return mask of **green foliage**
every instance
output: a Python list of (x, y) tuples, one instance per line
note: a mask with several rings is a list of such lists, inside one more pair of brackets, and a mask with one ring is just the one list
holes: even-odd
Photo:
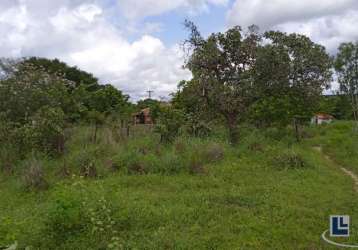
[(64, 150), (64, 146), (65, 140), (64, 136), (65, 122), (65, 115), (61, 108), (52, 108), (45, 106), (38, 110), (31, 120), (30, 131), (31, 142), (33, 142), (35, 146), (39, 148), (39, 151), (44, 152), (62, 154)]
[(56, 192), (56, 199), (52, 205), (49, 209), (47, 218), (46, 222), (46, 229), (49, 239), (57, 245), (63, 244), (67, 240), (75, 235), (83, 233), (87, 228), (90, 222), (87, 214), (84, 213), (82, 205), (83, 197), (77, 192), (72, 193), (66, 192), (66, 189), (63, 191)]
[(317, 128), (313, 127), (309, 129), (310, 132), (316, 135), (316, 136), (310, 139), (311, 143), (315, 146), (320, 146), (325, 154), (329, 155), (331, 159), (337, 162), (346, 168), (358, 174), (358, 141), (357, 134), (351, 129), (355, 126), (353, 122), (349, 122), (337, 122), (327, 125), (323, 128)]
[(254, 124), (258, 127), (279, 126), (284, 126), (293, 121), (289, 119), (292, 118), (290, 101), (288, 96), (281, 96), (278, 98), (274, 96), (267, 96), (258, 100), (251, 106), (250, 111), (250, 118)]
[(109, 113), (117, 111), (119, 111), (123, 108), (128, 105), (128, 101), (129, 97), (125, 95), (122, 94), (122, 92), (111, 85), (105, 85), (98, 88), (100, 89), (90, 94), (89, 105), (90, 110), (94, 110), (101, 113)]
[(0, 113), (3, 113), (10, 122), (18, 123), (22, 125), (28, 123), (33, 115), (41, 108), (45, 106), (48, 106), (52, 108), (60, 108), (67, 114), (72, 111), (71, 98), (65, 86), (68, 81), (56, 75), (51, 75), (44, 71), (36, 70), (32, 65), (24, 63), (20, 63), (14, 76), (5, 80), (1, 81), (0, 90)]
[(25, 62), (31, 64), (37, 69), (44, 70), (52, 75), (59, 75), (72, 82), (75, 83), (75, 86), (69, 85), (67, 86), (70, 88), (78, 87), (79, 85), (84, 84), (88, 90), (95, 90), (99, 88), (98, 79), (91, 74), (81, 70), (76, 67), (71, 67), (57, 59), (52, 59), (54, 60), (44, 58), (32, 57), (26, 59)]
[(72, 186), (66, 186), (65, 188), (56, 190), (54, 195), (55, 201), (49, 209), (46, 219), (46, 227), (43, 229), (48, 232), (49, 239), (46, 243), (56, 247), (61, 245), (65, 247), (67, 244), (81, 246), (73, 242), (79, 235), (84, 235), (88, 237), (87, 242), (78, 242), (86, 246), (91, 246), (91, 242), (95, 242), (100, 246), (109, 249), (118, 247), (120, 243), (118, 237), (117, 224), (120, 223), (114, 219), (114, 212), (118, 209), (103, 196), (97, 197), (98, 192), (103, 192), (103, 187), (98, 184), (96, 192), (85, 186), (83, 180), (75, 178)]
[(0, 147), (0, 172), (6, 173), (9, 174), (13, 172), (16, 163), (16, 159), (17, 157), (15, 153), (16, 153), (16, 149), (12, 148), (9, 147), (9, 148), (2, 146), (4, 147)]
[(256, 99), (255, 103), (251, 108), (251, 115), (255, 123), (262, 126), (279, 125), (286, 125), (291, 123), (293, 118), (298, 116), (303, 117), (310, 117), (317, 109), (321, 95), (323, 90), (329, 87), (332, 73), (331, 70), (331, 60), (324, 47), (314, 43), (307, 37), (302, 35), (269, 31), (264, 34), (267, 44), (259, 48), (257, 56), (255, 76), (255, 81)]
[[(312, 247), (318, 249), (327, 247), (317, 237), (321, 234), (332, 211), (340, 211), (355, 216), (357, 204), (351, 182), (332, 161), (327, 161), (323, 156), (312, 150), (311, 145), (322, 143), (323, 149), (339, 162), (344, 158), (352, 160), (356, 156), (346, 148), (354, 146), (354, 137), (349, 141), (352, 123), (338, 123), (319, 128), (309, 128), (314, 137), (288, 148), (288, 132), (263, 130), (242, 126), (241, 143), (234, 147), (213, 137), (205, 138), (177, 137), (172, 144), (161, 144), (155, 136), (132, 138), (118, 144), (114, 150), (108, 150), (99, 138), (99, 144), (86, 149), (88, 155), (96, 159), (98, 168), (102, 168), (100, 162), (108, 157), (108, 152), (117, 156), (124, 164), (118, 173), (112, 173), (105, 178), (93, 180), (74, 176), (65, 180), (53, 175), (62, 161), (58, 159), (48, 159), (45, 163), (50, 188), (45, 192), (25, 192), (20, 188), (16, 178), (5, 178), (0, 174), (0, 194), (3, 198), (0, 202), (0, 246), (7, 246), (17, 241), (19, 250), (29, 246), (33, 249), (164, 249), (170, 248), (195, 249), (217, 248), (232, 249), (243, 247), (259, 249), (265, 248), (286, 249), (291, 248), (293, 239), (298, 248)], [(70, 141), (71, 155), (76, 157), (85, 137), (85, 127), (80, 127), (74, 133), (74, 139)], [(129, 174), (126, 170), (132, 157), (146, 168), (142, 175), (134, 171)], [(74, 157), (68, 159), (68, 165), (77, 165)], [(258, 228), (270, 230), (266, 236)], [(336, 197), (335, 202), (327, 205), (332, 196)], [(272, 220), (279, 226), (272, 230)], [(320, 130), (327, 130), (325, 135), (320, 135)], [(306, 234), (311, 229), (314, 235)], [(282, 221), (282, 217), (291, 219)], [(344, 166), (349, 165), (347, 160)]]
[(207, 122), (204, 121), (206, 120), (199, 119), (201, 118), (196, 116), (192, 113), (189, 113), (186, 117), (186, 123), (185, 121), (186, 129), (187, 131), (190, 136), (199, 137), (206, 137), (210, 135), (211, 131), (211, 129)]
[(136, 105), (138, 110), (141, 110), (146, 108), (150, 108), (150, 115), (154, 123), (156, 122), (160, 114), (161, 110), (162, 103), (160, 101), (152, 99), (146, 99), (138, 101), (137, 105)]
[(336, 119), (343, 120), (349, 120), (353, 118), (352, 105), (351, 107), (350, 99), (345, 95), (340, 95), (333, 95), (323, 96), (321, 97), (319, 107), (317, 111), (333, 115)]
[[(56, 156), (64, 154), (65, 139), (64, 130), (68, 123), (89, 120), (95, 127), (92, 139), (96, 143), (97, 130), (100, 125), (104, 123), (106, 116), (115, 114), (123, 118), (128, 116), (130, 106), (128, 102), (129, 97), (110, 85), (99, 86), (95, 78), (88, 74), (75, 68), (71, 68), (57, 60), (51, 60), (36, 58), (32, 58), (12, 64), (13, 70), (0, 80), (0, 141), (4, 147), (13, 147), (20, 159), (30, 151), (36, 150)], [(98, 87), (93, 88), (94, 84)]]
[[(234, 249), (238, 248), (261, 249), (289, 249), (294, 241), (296, 248), (322, 249), (326, 247), (318, 238), (326, 224), (326, 218), (336, 210), (356, 217), (357, 201), (351, 184), (340, 171), (340, 164), (356, 173), (358, 138), (351, 132), (352, 124), (340, 122), (318, 128), (304, 128), (307, 135), (301, 143), (295, 143), (292, 130), (287, 124), (295, 117), (309, 116), (313, 111), (319, 110), (331, 113), (341, 118), (349, 117), (346, 95), (335, 98), (333, 102), (321, 99), (321, 106), (317, 107), (318, 98), (331, 76), (330, 67), (331, 62), (323, 47), (300, 35), (269, 32), (264, 35), (268, 43), (261, 43), (261, 36), (253, 26), (246, 35), (239, 27), (203, 38), (192, 23), (186, 22), (191, 34), (187, 43), (191, 53), (186, 66), (193, 72), (193, 80), (180, 83), (178, 92), (173, 97), (172, 106), (150, 99), (140, 101), (136, 106), (128, 104), (128, 97), (110, 85), (101, 86), (92, 75), (55, 60), (33, 58), (14, 64), (0, 61), (0, 95), (0, 227), (0, 246), (16, 243), (21, 250), (30, 244), (33, 249)], [(139, 136), (122, 136), (124, 123), (128, 123), (133, 110), (151, 108), (151, 115), (157, 124), (155, 132), (147, 130)], [(241, 141), (236, 146), (226, 143), (220, 125), (224, 121), (232, 142), (237, 142), (239, 124)], [(45, 156), (22, 160), (29, 151), (41, 151)], [(65, 128), (69, 123), (71, 137), (66, 141)], [(313, 151), (312, 146), (322, 146), (323, 154)], [(347, 74), (345, 64), (341, 63), (337, 70)], [(58, 175), (60, 168), (66, 170), (66, 179)], [(23, 185), (29, 190), (47, 192), (24, 192)], [(133, 126), (133, 135), (141, 129)], [(262, 129), (253, 128), (252, 121)], [(322, 154), (330, 155), (331, 161)], [(46, 157), (54, 154), (61, 157)], [(332, 197), (338, 197), (332, 204)], [(76, 122), (83, 122), (80, 127)]]
[(357, 69), (358, 61), (358, 43), (342, 43), (338, 49), (338, 53), (335, 60), (335, 69), (338, 75), (338, 80), (340, 84), (340, 91), (344, 93), (350, 100), (355, 121), (358, 122), (358, 73)]
[(160, 144), (151, 137), (149, 137), (142, 139), (136, 139), (125, 146), (113, 159), (116, 166), (118, 166), (120, 171), (127, 174), (137, 174), (141, 175), (148, 174), (160, 174), (169, 175), (181, 173), (204, 173), (204, 167), (222, 161), (224, 158), (226, 149), (221, 143), (211, 143), (202, 139), (178, 138), (171, 144)]
[(182, 111), (181, 110), (177, 110), (170, 107), (165, 107), (161, 109), (157, 124), (155, 130), (156, 132), (160, 134), (161, 140), (161, 142), (172, 142), (174, 139), (179, 133), (182, 126), (184, 122), (184, 115)]
[(97, 177), (98, 173), (97, 172), (96, 164), (97, 164), (96, 158), (99, 154), (98, 155), (98, 150), (95, 148), (94, 150), (84, 149), (77, 154), (74, 158), (72, 162), (76, 167), (79, 172), (80, 175), (86, 177)]
[(298, 153), (293, 150), (285, 150), (284, 152), (280, 152), (273, 157), (272, 164), (275, 166), (279, 169), (300, 169), (309, 167), (309, 163), (303, 158), (301, 154)]
[(244, 36), (240, 27), (235, 27), (230, 29), (224, 33), (215, 33), (210, 35), (208, 39), (205, 39), (201, 36), (196, 27), (192, 22), (187, 21), (185, 24), (191, 33), (189, 39), (185, 42), (192, 52), (185, 67), (193, 73), (193, 80), (186, 87), (191, 89), (188, 91), (183, 90), (183, 93), (187, 92), (190, 93), (194, 90), (196, 98), (202, 98), (209, 108), (209, 110), (221, 115), (225, 120), (228, 128), (231, 142), (235, 144), (238, 140), (237, 126), (239, 121), (243, 119), (249, 106), (253, 100), (253, 83), (254, 77), (256, 52), (260, 38), (254, 30), (250, 29), (249, 34)]
[[(190, 36), (186, 43), (187, 47), (191, 53), (185, 66), (193, 73), (193, 79), (189, 82), (181, 82), (173, 100), (174, 104), (182, 109), (193, 113), (198, 117), (208, 117), (213, 113), (225, 120), (231, 143), (237, 143), (239, 138), (238, 123), (250, 120), (260, 127), (276, 125), (285, 126), (291, 123), (294, 117), (310, 117), (317, 108), (322, 91), (329, 86), (332, 74), (331, 69), (332, 62), (324, 47), (314, 43), (306, 36), (270, 31), (262, 35), (258, 31), (258, 27), (249, 27), (247, 34), (243, 33), (240, 27), (234, 27), (223, 33), (213, 33), (205, 40), (192, 22), (186, 22), (186, 26), (191, 32)], [(263, 37), (267, 43), (261, 43)]]
[(31, 159), (23, 163), (24, 172), (23, 177), (24, 184), (26, 189), (30, 191), (34, 190), (35, 191), (45, 190), (48, 189), (49, 185), (45, 177), (45, 175), (43, 167), (42, 162), (34, 158)]

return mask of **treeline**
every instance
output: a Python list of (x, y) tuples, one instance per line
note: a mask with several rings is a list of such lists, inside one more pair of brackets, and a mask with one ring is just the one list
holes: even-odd
[[(358, 73), (357, 68), (353, 66), (358, 64), (358, 44), (341, 44), (337, 58), (332, 58), (323, 46), (312, 42), (308, 37), (298, 34), (291, 34), (275, 31), (260, 33), (258, 27), (252, 26), (245, 32), (239, 27), (232, 28), (223, 33), (215, 33), (206, 38), (201, 35), (197, 27), (191, 21), (186, 21), (185, 25), (191, 33), (184, 45), (188, 55), (185, 67), (191, 71), (193, 75), (192, 80), (180, 83), (178, 92), (174, 95), (173, 102), (177, 108), (182, 109), (193, 116), (198, 121), (207, 121), (217, 118), (222, 119), (229, 131), (231, 143), (236, 143), (239, 139), (239, 123), (248, 122), (259, 127), (276, 126), (286, 126), (294, 120), (299, 121), (309, 120), (314, 112), (322, 111), (333, 112), (340, 118), (345, 118), (357, 117)], [(328, 90), (333, 79), (334, 71), (339, 78), (341, 97), (327, 98), (322, 96), (323, 90)]]
[[(307, 36), (271, 31), (261, 34), (257, 26), (250, 26), (246, 32), (239, 27), (232, 28), (223, 33), (213, 33), (207, 38), (203, 38), (195, 24), (187, 20), (185, 24), (190, 34), (183, 47), (188, 56), (184, 66), (192, 72), (193, 78), (189, 81), (182, 81), (178, 86), (178, 91), (172, 95), (171, 103), (166, 105), (154, 100), (144, 100), (135, 105), (129, 101), (129, 97), (110, 84), (101, 85), (96, 77), (75, 67), (71, 67), (60, 61), (41, 58), (27, 58), (18, 61), (9, 59), (0, 60), (0, 128), (1, 158), (11, 162), (9, 151), (18, 156), (24, 156), (30, 152), (36, 150), (54, 155), (63, 153), (66, 136), (65, 129), (79, 123), (88, 123), (93, 125), (95, 130), (108, 119), (120, 124), (130, 124), (132, 113), (150, 106), (153, 120), (157, 123), (155, 131), (160, 134), (162, 142), (170, 142), (184, 128), (190, 136), (205, 136), (209, 134), (213, 123), (225, 125), (229, 133), (230, 142), (234, 144), (240, 140), (240, 123), (250, 123), (259, 128), (274, 126), (284, 127), (295, 121), (308, 121), (314, 112), (328, 112), (342, 119), (357, 119), (358, 93), (358, 44), (348, 43), (341, 45), (336, 58), (331, 58), (323, 46), (312, 42)], [(322, 96), (323, 91), (329, 89), (334, 74), (338, 77), (340, 88), (337, 95), (329, 97)], [(97, 141), (95, 132), (93, 142)]]
[(100, 85), (96, 77), (75, 67), (70, 67), (56, 59), (52, 60), (40, 58), (30, 58), (19, 61), (9, 60), (2, 60), (1, 67), (0, 96), (0, 140), (2, 151), (8, 152), (1, 159), (11, 158), (8, 153), (18, 156), (23, 156), (35, 150), (52, 154), (63, 154), (65, 139), (65, 130), (73, 124), (86, 122), (97, 125), (103, 123), (105, 119), (112, 116), (119, 117), (123, 120), (127, 120), (135, 106), (129, 102), (129, 97), (110, 84)]

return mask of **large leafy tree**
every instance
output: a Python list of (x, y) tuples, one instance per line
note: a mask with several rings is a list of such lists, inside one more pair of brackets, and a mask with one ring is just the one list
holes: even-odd
[(85, 86), (87, 90), (92, 91), (97, 91), (100, 87), (98, 79), (91, 74), (76, 67), (72, 67), (61, 61), (57, 59), (51, 59), (35, 57), (25, 58), (25, 62), (31, 64), (34, 68), (44, 70), (48, 73), (52, 75), (59, 75), (65, 79), (70, 81), (74, 83), (74, 85), (68, 86), (71, 88), (80, 86), (81, 84)]
[(31, 118), (41, 107), (46, 106), (60, 108), (68, 114), (75, 111), (72, 109), (74, 108), (71, 97), (65, 86), (73, 83), (57, 75), (48, 74), (45, 70), (38, 69), (25, 61), (16, 65), (16, 68), (10, 76), (0, 82), (0, 113), (2, 113), (6, 116), (8, 120), (15, 123), (24, 124), (30, 121)]
[[(101, 113), (105, 115), (116, 113), (123, 117), (129, 105), (129, 96), (124, 94), (119, 90), (110, 84), (100, 85), (98, 79), (91, 74), (76, 67), (72, 67), (57, 59), (52, 59), (54, 60), (43, 58), (32, 57), (26, 59), (24, 63), (31, 64), (36, 70), (43, 70), (52, 75), (59, 76), (71, 83), (66, 85), (73, 98), (77, 102), (72, 105), (81, 104), (81, 113), (85, 113), (87, 111), (93, 112), (92, 111)], [(81, 118), (81, 114), (77, 114), (77, 118)], [(76, 118), (75, 113), (73, 118)]]
[(264, 34), (266, 44), (259, 49), (257, 60), (255, 76), (255, 90), (257, 91), (255, 104), (252, 109), (255, 120), (263, 123), (267, 125), (274, 123), (284, 125), (288, 124), (294, 117), (309, 117), (318, 107), (321, 95), (323, 90), (329, 87), (332, 74), (331, 70), (332, 62), (324, 47), (313, 42), (308, 37), (301, 35), (270, 31)]
[(14, 70), (8, 71), (7, 75), (0, 82), (0, 115), (4, 122), (0, 126), (3, 132), (0, 136), (0, 140), (4, 148), (13, 147), (13, 152), (16, 152), (17, 156), (25, 155), (27, 152), (36, 148), (42, 151), (50, 153), (62, 153), (64, 144), (63, 133), (66, 121), (70, 121), (73, 114), (78, 112), (79, 105), (73, 105), (75, 102), (66, 86), (74, 84), (70, 81), (65, 79), (58, 75), (50, 74), (43, 69), (37, 68), (27, 62), (21, 62), (11, 66)]
[(238, 123), (244, 118), (253, 99), (253, 85), (257, 49), (260, 38), (252, 28), (249, 33), (244, 35), (240, 27), (235, 27), (230, 29), (224, 33), (215, 33), (211, 35), (206, 39), (201, 36), (196, 26), (191, 22), (187, 21), (186, 26), (190, 31), (190, 37), (186, 42), (186, 46), (190, 51), (190, 55), (185, 66), (192, 72), (193, 76), (191, 83), (192, 87), (200, 98), (204, 99), (208, 108), (222, 116), (229, 131), (229, 135), (231, 143), (238, 143)]
[(335, 68), (338, 76), (338, 80), (340, 84), (340, 90), (345, 94), (350, 97), (352, 107), (353, 111), (353, 115), (356, 122), (358, 123), (358, 43), (344, 43), (340, 45), (339, 50), (337, 56), (335, 60)]
[(115, 112), (120, 110), (126, 106), (128, 105), (129, 96), (124, 94), (119, 90), (113, 86), (109, 84), (101, 86), (97, 91), (93, 92), (90, 96), (89, 105), (90, 109), (95, 110), (99, 112), (107, 114)]

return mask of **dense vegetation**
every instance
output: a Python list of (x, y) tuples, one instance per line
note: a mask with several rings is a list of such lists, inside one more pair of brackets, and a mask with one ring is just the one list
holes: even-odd
[[(351, 180), (340, 171), (338, 164), (342, 164), (357, 172), (357, 154), (349, 153), (358, 151), (356, 140), (352, 138), (352, 123), (339, 123), (320, 129), (312, 128), (305, 131), (306, 141), (296, 144), (290, 131), (283, 131), (275, 129), (260, 130), (243, 127), (240, 146), (234, 148), (225, 142), (225, 133), (218, 133), (205, 139), (180, 136), (171, 144), (161, 144), (158, 136), (151, 134), (142, 137), (139, 133), (131, 138), (114, 142), (108, 129), (101, 128), (97, 145), (90, 145), (91, 127), (78, 127), (68, 145), (69, 153), (66, 157), (55, 160), (38, 155), (21, 163), (12, 176), (1, 174), (0, 185), (1, 202), (0, 244), (5, 245), (18, 241), (20, 247), (29, 246), (42, 249), (161, 249), (253, 248), (290, 249), (293, 241), (297, 248), (327, 249), (319, 236), (328, 226), (328, 215), (338, 213), (346, 213), (354, 217), (358, 216), (356, 193)], [(311, 148), (320, 144), (326, 153), (336, 157), (337, 166)], [(36, 188), (42, 192), (26, 192), (26, 188)], [(67, 172), (59, 171), (67, 163)], [(350, 242), (357, 242), (357, 237), (351, 237)], [(358, 229), (354, 223), (352, 229), (354, 233)]]
[[(340, 165), (358, 174), (357, 134), (352, 121), (338, 121), (331, 125), (317, 128), (309, 126), (309, 120), (315, 112), (327, 112), (342, 120), (357, 120), (357, 44), (342, 44), (336, 58), (332, 59), (322, 46), (301, 35), (269, 31), (262, 35), (254, 25), (245, 32), (239, 27), (203, 38), (193, 23), (186, 22), (190, 35), (184, 46), (188, 56), (185, 65), (193, 74), (192, 80), (181, 82), (169, 103), (148, 99), (132, 104), (129, 97), (110, 84), (101, 84), (93, 75), (59, 61), (40, 58), (0, 59), (0, 196), (0, 247), (18, 242), (20, 248), (29, 247), (36, 249), (199, 249), (265, 248), (289, 249), (293, 244), (299, 248), (326, 248), (318, 237), (327, 227), (327, 219), (330, 214), (343, 213), (358, 217), (357, 202), (351, 180), (340, 171)], [(132, 114), (149, 106), (155, 126), (133, 125)], [(322, 96), (323, 91), (328, 88), (335, 68), (341, 88), (336, 95)]]

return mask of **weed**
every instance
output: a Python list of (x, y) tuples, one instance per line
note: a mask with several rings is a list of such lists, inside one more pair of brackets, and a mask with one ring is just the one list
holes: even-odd
[(204, 156), (208, 161), (213, 162), (217, 162), (223, 159), (224, 157), (224, 150), (222, 145), (216, 143), (212, 143), (212, 144), (207, 145), (205, 149)]
[(302, 156), (302, 155), (294, 151), (285, 151), (287, 152), (282, 152), (277, 154), (273, 159), (274, 159), (272, 163), (275, 167), (276, 166), (281, 169), (300, 169), (309, 167), (309, 165), (306, 161)]
[(45, 176), (41, 162), (35, 159), (31, 159), (31, 160), (25, 163), (25, 170), (23, 178), (26, 189), (31, 190), (44, 190), (48, 189), (49, 185), (45, 178)]

